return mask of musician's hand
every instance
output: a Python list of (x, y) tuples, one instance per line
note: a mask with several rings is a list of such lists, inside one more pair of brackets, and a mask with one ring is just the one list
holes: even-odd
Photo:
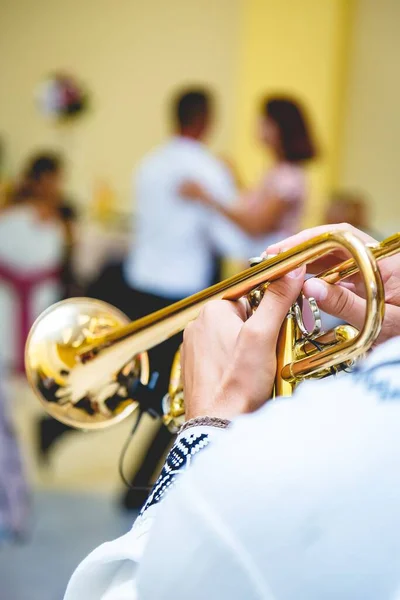
[[(269, 246), (263, 254), (266, 255), (270, 254), (275, 255), (285, 250), (287, 250), (322, 234), (334, 231), (342, 231), (352, 233), (358, 237), (365, 243), (378, 243), (375, 239), (347, 223), (341, 223), (337, 224), (333, 224), (317, 226), (312, 228), (306, 229), (275, 244)], [(340, 261), (346, 260), (350, 255), (344, 250), (339, 249), (327, 254), (320, 259), (307, 266), (308, 273), (318, 273), (337, 264)]]
[[(304, 285), (305, 296), (313, 296), (322, 310), (351, 324), (358, 328), (362, 327), (364, 321), (366, 304), (364, 298), (364, 287), (360, 277), (355, 277), (335, 285), (330, 285), (318, 279), (309, 279)], [(385, 290), (385, 315), (383, 325), (377, 342), (381, 343), (392, 337), (400, 334), (400, 254), (379, 261), (379, 266)], [(344, 223), (336, 225), (329, 225), (312, 228), (302, 232), (268, 248), (266, 253), (276, 254), (281, 251), (289, 249), (294, 246), (320, 234), (334, 230), (351, 231), (366, 243), (377, 242), (374, 239), (350, 225)], [(311, 265), (312, 272), (318, 272), (349, 257), (340, 251), (332, 254)]]
[(207, 205), (213, 204), (213, 200), (204, 187), (198, 183), (194, 181), (186, 181), (181, 185), (179, 189), (179, 193), (187, 199), (196, 200), (201, 202)]
[(217, 416), (223, 418), (231, 418), (241, 413), (254, 411), (270, 397), (276, 370), (276, 344), (281, 325), (290, 307), (298, 296), (304, 279), (305, 269), (302, 268), (270, 285), (255, 314), (248, 317), (246, 302), (215, 301), (207, 304), (196, 321), (190, 324), (185, 331), (182, 352), (182, 361), (186, 414), (187, 419), (199, 416)]

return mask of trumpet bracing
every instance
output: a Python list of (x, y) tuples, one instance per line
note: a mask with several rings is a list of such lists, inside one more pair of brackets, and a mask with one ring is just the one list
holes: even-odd
[[(278, 255), (264, 260), (256, 260), (251, 267), (221, 282), (161, 310), (130, 323), (124, 314), (104, 302), (87, 298), (70, 299), (56, 304), (45, 311), (34, 323), (27, 341), (25, 358), (27, 377), (43, 406), (53, 417), (69, 425), (87, 430), (104, 428), (122, 420), (132, 413), (138, 406), (135, 394), (138, 384), (146, 385), (149, 381), (150, 369), (146, 351), (184, 329), (189, 322), (196, 318), (204, 304), (213, 299), (235, 300), (246, 295), (252, 310), (256, 309), (268, 284), (300, 266), (308, 264), (335, 250), (348, 251), (349, 259), (318, 275), (329, 283), (336, 283), (359, 272), (365, 284), (366, 311), (364, 324), (360, 331), (348, 325), (340, 326), (326, 333), (322, 332), (318, 308), (313, 300), (309, 299), (315, 325), (310, 332), (304, 325), (300, 303), (293, 304), (281, 329), (277, 349), (277, 370), (274, 389), (274, 395), (290, 395), (298, 382), (311, 377), (322, 377), (349, 365), (371, 347), (379, 334), (384, 313), (384, 292), (377, 261), (394, 254), (400, 250), (400, 234), (394, 235), (382, 242), (373, 246), (366, 245), (351, 232), (334, 231), (316, 237)], [(184, 418), (184, 400), (180, 378), (179, 357), (174, 362), (169, 392), (163, 401), (164, 421), (173, 431)]]

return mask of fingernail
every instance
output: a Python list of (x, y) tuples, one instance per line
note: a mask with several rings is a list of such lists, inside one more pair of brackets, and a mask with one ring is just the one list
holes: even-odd
[(307, 292), (311, 292), (306, 294), (312, 296), (317, 302), (325, 300), (327, 297), (329, 288), (327, 283), (320, 279), (316, 278), (312, 278), (307, 281)]
[(304, 267), (299, 267), (294, 270), (288, 273), (288, 277), (295, 279), (296, 279), (303, 275), (304, 273)]
[(262, 254), (261, 256), (266, 257), (276, 256), (279, 254), (280, 254), (285, 251), (285, 248), (282, 248), (278, 246), (273, 246), (275, 245), (268, 247)]
[(277, 252), (271, 252), (267, 250), (261, 254), (261, 256), (263, 259), (267, 259), (278, 256), (281, 252), (280, 250)]

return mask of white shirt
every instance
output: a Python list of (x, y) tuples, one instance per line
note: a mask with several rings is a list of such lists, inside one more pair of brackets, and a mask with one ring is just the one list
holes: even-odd
[(139, 539), (135, 530), (120, 539), (103, 546), (81, 564), (71, 581), (65, 600), (194, 600), (400, 600), (400, 337), (374, 351), (357, 374), (303, 384), (293, 398), (271, 402), (254, 414), (241, 417), (230, 430), (224, 432), (196, 457), (195, 463), (170, 492), (165, 500), (148, 510), (158, 512), (147, 542), (143, 543), (143, 522), (139, 521)]
[(11, 268), (17, 269), (19, 273), (29, 274), (33, 272), (54, 268), (60, 264), (63, 256), (65, 242), (61, 224), (53, 220), (41, 220), (34, 207), (27, 204), (21, 204), (6, 209), (0, 215), (0, 260)]
[(233, 179), (227, 167), (219, 160), (201, 143), (184, 137), (174, 137), (142, 160), (134, 176), (134, 193), (137, 209), (135, 217), (136, 236), (125, 266), (125, 276), (129, 284), (136, 289), (166, 297), (177, 298), (190, 295), (210, 285), (213, 269), (214, 252), (234, 258), (245, 259), (249, 257), (247, 245), (248, 239), (239, 229), (214, 212), (199, 203), (186, 199), (179, 194), (179, 187), (187, 180), (195, 181), (202, 185), (221, 203), (234, 202), (238, 194)]

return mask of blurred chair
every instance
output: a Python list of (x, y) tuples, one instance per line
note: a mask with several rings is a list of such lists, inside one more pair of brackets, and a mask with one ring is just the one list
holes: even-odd
[(42, 311), (60, 298), (61, 291), (60, 274), (64, 249), (64, 235), (59, 223), (52, 220), (40, 221), (33, 207), (24, 205), (0, 212), (0, 318), (1, 322), (0, 335), (0, 346), (6, 366), (22, 373), (24, 369), (24, 344), (30, 327), (35, 319)]

